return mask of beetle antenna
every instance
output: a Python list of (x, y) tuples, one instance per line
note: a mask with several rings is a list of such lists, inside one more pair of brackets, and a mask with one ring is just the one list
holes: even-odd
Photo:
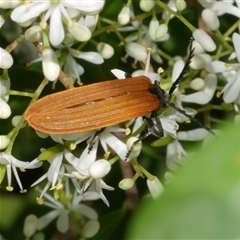
[(193, 117), (193, 116), (189, 114), (185, 111), (179, 108), (173, 103), (169, 103), (169, 105), (177, 111), (181, 113), (183, 115), (190, 119), (192, 121), (196, 123), (201, 127), (208, 131), (209, 132), (213, 135), (216, 136), (214, 132), (209, 128), (207, 127), (203, 124), (197, 119)]
[(173, 93), (177, 86), (180, 82), (187, 71), (194, 55), (193, 40), (193, 38), (191, 38), (190, 41), (190, 50), (189, 55), (184, 67), (176, 80), (173, 84), (169, 91), (169, 95), (171, 95)]

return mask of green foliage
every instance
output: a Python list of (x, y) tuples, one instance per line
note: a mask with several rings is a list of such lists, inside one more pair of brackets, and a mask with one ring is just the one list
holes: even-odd
[(240, 183), (239, 179), (240, 173), (240, 158), (239, 141), (240, 125), (229, 124), (228, 128), (224, 129), (223, 133), (215, 139), (205, 148), (198, 151), (192, 158), (185, 167), (180, 169), (177, 173), (172, 183), (166, 186), (166, 189), (162, 196), (156, 201), (148, 199), (143, 200), (136, 215), (132, 219), (126, 239), (237, 239), (240, 235)]

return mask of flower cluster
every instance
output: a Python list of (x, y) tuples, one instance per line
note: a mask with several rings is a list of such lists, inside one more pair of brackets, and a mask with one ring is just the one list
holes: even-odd
[[(168, 183), (173, 177), (179, 166), (187, 163), (189, 153), (183, 142), (202, 141), (203, 144), (219, 130), (209, 130), (222, 120), (212, 116), (211, 109), (233, 113), (237, 122), (239, 121), (240, 91), (240, 1), (196, 1), (192, 3), (199, 16), (193, 24), (187, 17), (191, 11), (188, 1), (182, 0), (162, 1), (158, 0), (122, 1), (115, 2), (100, 0), (59, 0), (53, 1), (30, 0), (26, 1), (11, 0), (0, 2), (2, 13), (0, 17), (0, 31), (9, 45), (0, 47), (0, 66), (2, 70), (0, 78), (0, 119), (6, 128), (1, 128), (0, 141), (0, 176), (1, 182), (7, 179), (7, 191), (14, 191), (13, 174), (22, 193), (26, 192), (17, 170), (24, 171), (44, 166), (44, 172), (40, 178), (29, 185), (34, 186), (41, 185), (40, 194), (36, 201), (53, 209), (41, 218), (31, 215), (26, 218), (24, 225), (24, 235), (31, 238), (37, 231), (42, 231), (53, 219), (57, 219), (57, 229), (62, 233), (69, 231), (71, 222), (78, 220), (81, 238), (91, 238), (101, 230), (97, 212), (83, 202), (101, 199), (109, 207), (111, 204), (105, 195), (105, 190), (115, 190), (114, 186), (109, 186), (113, 165), (120, 163), (123, 177), (118, 186), (122, 190), (132, 190), (137, 178), (146, 178), (146, 186), (153, 198), (158, 198), (164, 191), (164, 187), (159, 178)], [(51, 82), (56, 89), (61, 85), (68, 89), (78, 85), (99, 81), (113, 74), (123, 82), (126, 77), (126, 62), (131, 62), (131, 77), (147, 76), (153, 85), (157, 83), (163, 93), (162, 100), (153, 115), (140, 116), (136, 119), (129, 119), (125, 126), (118, 122), (112, 122), (104, 129), (93, 129), (76, 133), (56, 134), (36, 133), (41, 143), (38, 153), (23, 148), (27, 145), (17, 146), (22, 142), (37, 138), (34, 131), (27, 126), (25, 118), (26, 101), (18, 101), (30, 96), (29, 104), (34, 103), (45, 90), (46, 83)], [(156, 172), (150, 173), (140, 162), (151, 157), (159, 159), (164, 145), (167, 171), (163, 177)], [(151, 133), (156, 138), (150, 153), (143, 140)], [(34, 72), (36, 79), (42, 78), (42, 82), (36, 87), (37, 81), (31, 79)], [(189, 48), (182, 39), (188, 39), (191, 37)], [(186, 126), (191, 120), (200, 125)], [(48, 136), (52, 145), (45, 145), (45, 140)], [(10, 31), (13, 25), (17, 29), (14, 34)], [(49, 104), (55, 105), (54, 99), (49, 98)], [(229, 15), (232, 15), (231, 24), (227, 23)], [(180, 24), (181, 30), (174, 28), (175, 24)], [(84, 104), (94, 106), (94, 100)], [(27, 161), (33, 153), (35, 157), (32, 161)], [(17, 79), (26, 72), (25, 78)], [(196, 120), (199, 112), (201, 120)], [(180, 45), (183, 51), (177, 51)], [(36, 86), (33, 93), (28, 89), (32, 89)], [(136, 197), (138, 190), (133, 190)], [(74, 108), (78, 102), (69, 107)], [(23, 63), (29, 68), (22, 67)], [(177, 36), (175, 32), (182, 32)], [(22, 160), (16, 158), (24, 156)]]

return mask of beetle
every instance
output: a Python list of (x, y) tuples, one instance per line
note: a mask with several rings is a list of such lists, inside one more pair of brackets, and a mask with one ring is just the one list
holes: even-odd
[[(185, 74), (191, 62), (194, 51), (191, 40), (190, 47), (190, 53), (183, 69), (178, 77), (168, 92), (162, 89), (156, 80), (153, 85), (151, 80), (145, 76), (125, 78), (124, 80), (113, 80), (96, 83), (56, 93), (43, 97), (29, 106), (25, 113), (25, 118), (29, 125), (38, 131), (51, 134), (64, 134), (88, 131), (102, 128), (142, 116), (147, 123), (147, 127), (144, 133), (132, 146), (127, 155), (128, 158), (132, 149), (135, 144), (143, 139), (153, 132), (159, 137), (163, 137), (163, 131), (160, 120), (155, 112), (161, 108), (166, 108), (170, 106), (208, 131), (213, 134), (213, 132), (192, 116), (188, 114), (183, 110), (178, 108), (174, 103), (170, 102), (172, 94)], [(151, 118), (145, 117), (152, 112), (157, 124), (157, 131), (154, 127), (154, 124)]]

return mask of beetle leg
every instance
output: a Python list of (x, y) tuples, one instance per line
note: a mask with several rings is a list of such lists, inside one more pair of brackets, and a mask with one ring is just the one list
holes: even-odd
[(99, 138), (101, 133), (106, 129), (104, 128), (103, 128), (98, 131), (96, 131), (89, 143), (88, 150), (88, 155), (90, 153), (94, 145)]
[(154, 127), (155, 125), (152, 119), (145, 116), (143, 118), (146, 123), (147, 126), (144, 131), (142, 136), (141, 136), (134, 142), (129, 150), (126, 155), (125, 160), (126, 161), (129, 157), (135, 145), (139, 142), (143, 140), (148, 137), (151, 133), (153, 133), (159, 137), (161, 137), (160, 138), (164, 136), (164, 134), (161, 122), (156, 113), (154, 112), (153, 111), (153, 115), (156, 121), (157, 129)]

